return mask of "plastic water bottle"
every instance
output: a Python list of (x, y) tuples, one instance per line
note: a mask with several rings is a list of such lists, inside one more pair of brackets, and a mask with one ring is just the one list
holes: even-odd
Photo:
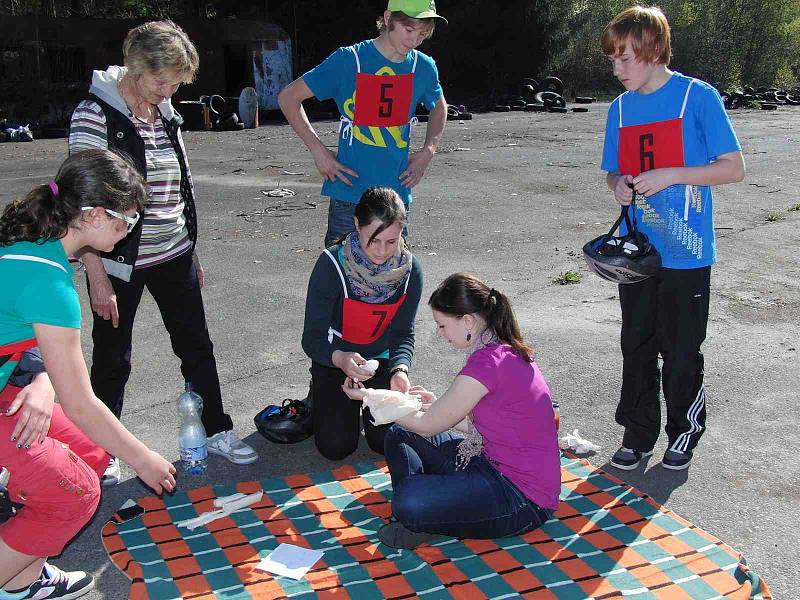
[(208, 462), (207, 435), (199, 415), (196, 402), (189, 393), (182, 393), (178, 400), (178, 412), (181, 422), (179, 437), (179, 441), (182, 472), (193, 475), (199, 475), (205, 472)]
[(191, 381), (185, 381), (185, 392), (181, 396), (185, 395), (189, 395), (196, 404), (197, 410), (198, 415), (202, 417), (203, 411), (203, 399), (197, 392), (193, 390), (193, 386)]

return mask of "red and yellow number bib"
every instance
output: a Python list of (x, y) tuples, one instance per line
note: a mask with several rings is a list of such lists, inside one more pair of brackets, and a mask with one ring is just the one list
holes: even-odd
[(353, 119), (341, 115), (340, 134), (349, 139), (352, 145), (353, 133), (353, 126), (364, 127), (399, 127), (409, 124), (412, 107), (414, 74), (419, 56), (418, 52), (414, 51), (411, 73), (397, 75), (388, 67), (383, 67), (376, 74), (362, 73), (359, 56), (354, 47), (350, 47), (356, 63), (356, 87), (354, 97)]

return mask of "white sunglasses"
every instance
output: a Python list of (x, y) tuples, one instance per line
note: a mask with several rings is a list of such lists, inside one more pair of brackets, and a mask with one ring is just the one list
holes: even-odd
[[(107, 208), (102, 208), (105, 212), (113, 217), (125, 221), (127, 225), (127, 232), (130, 233), (139, 221), (140, 215), (138, 212), (133, 216), (129, 216), (124, 214)], [(89, 211), (99, 207), (91, 206), (81, 208), (82, 211)]]

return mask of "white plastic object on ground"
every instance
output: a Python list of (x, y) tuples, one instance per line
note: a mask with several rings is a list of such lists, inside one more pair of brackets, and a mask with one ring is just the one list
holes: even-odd
[(572, 433), (561, 437), (559, 440), (559, 445), (561, 449), (568, 449), (578, 454), (582, 454), (598, 451), (601, 447), (584, 438), (580, 435), (579, 430), (575, 429)]
[(370, 410), (373, 420), (376, 425), (381, 425), (393, 422), (403, 417), (420, 410), (422, 403), (420, 395), (402, 393), (398, 391), (382, 389), (367, 389), (367, 394), (363, 402)]

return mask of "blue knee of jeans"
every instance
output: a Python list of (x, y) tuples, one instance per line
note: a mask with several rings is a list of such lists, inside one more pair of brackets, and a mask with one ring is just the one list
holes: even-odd
[(384, 453), (390, 449), (396, 447), (406, 439), (408, 435), (408, 431), (395, 423), (393, 423), (387, 428), (384, 440)]
[(391, 503), (393, 516), (410, 530), (415, 531), (420, 531), (419, 524), (421, 520), (420, 518), (425, 508), (425, 498), (421, 495), (410, 493), (403, 493), (408, 486), (404, 485), (408, 480), (398, 483), (393, 491), (393, 495)]
[(396, 424), (393, 424), (387, 429), (384, 440), (384, 455), (387, 456), (394, 453), (402, 444), (407, 444), (414, 449), (415, 443), (421, 436), (402, 427)]

